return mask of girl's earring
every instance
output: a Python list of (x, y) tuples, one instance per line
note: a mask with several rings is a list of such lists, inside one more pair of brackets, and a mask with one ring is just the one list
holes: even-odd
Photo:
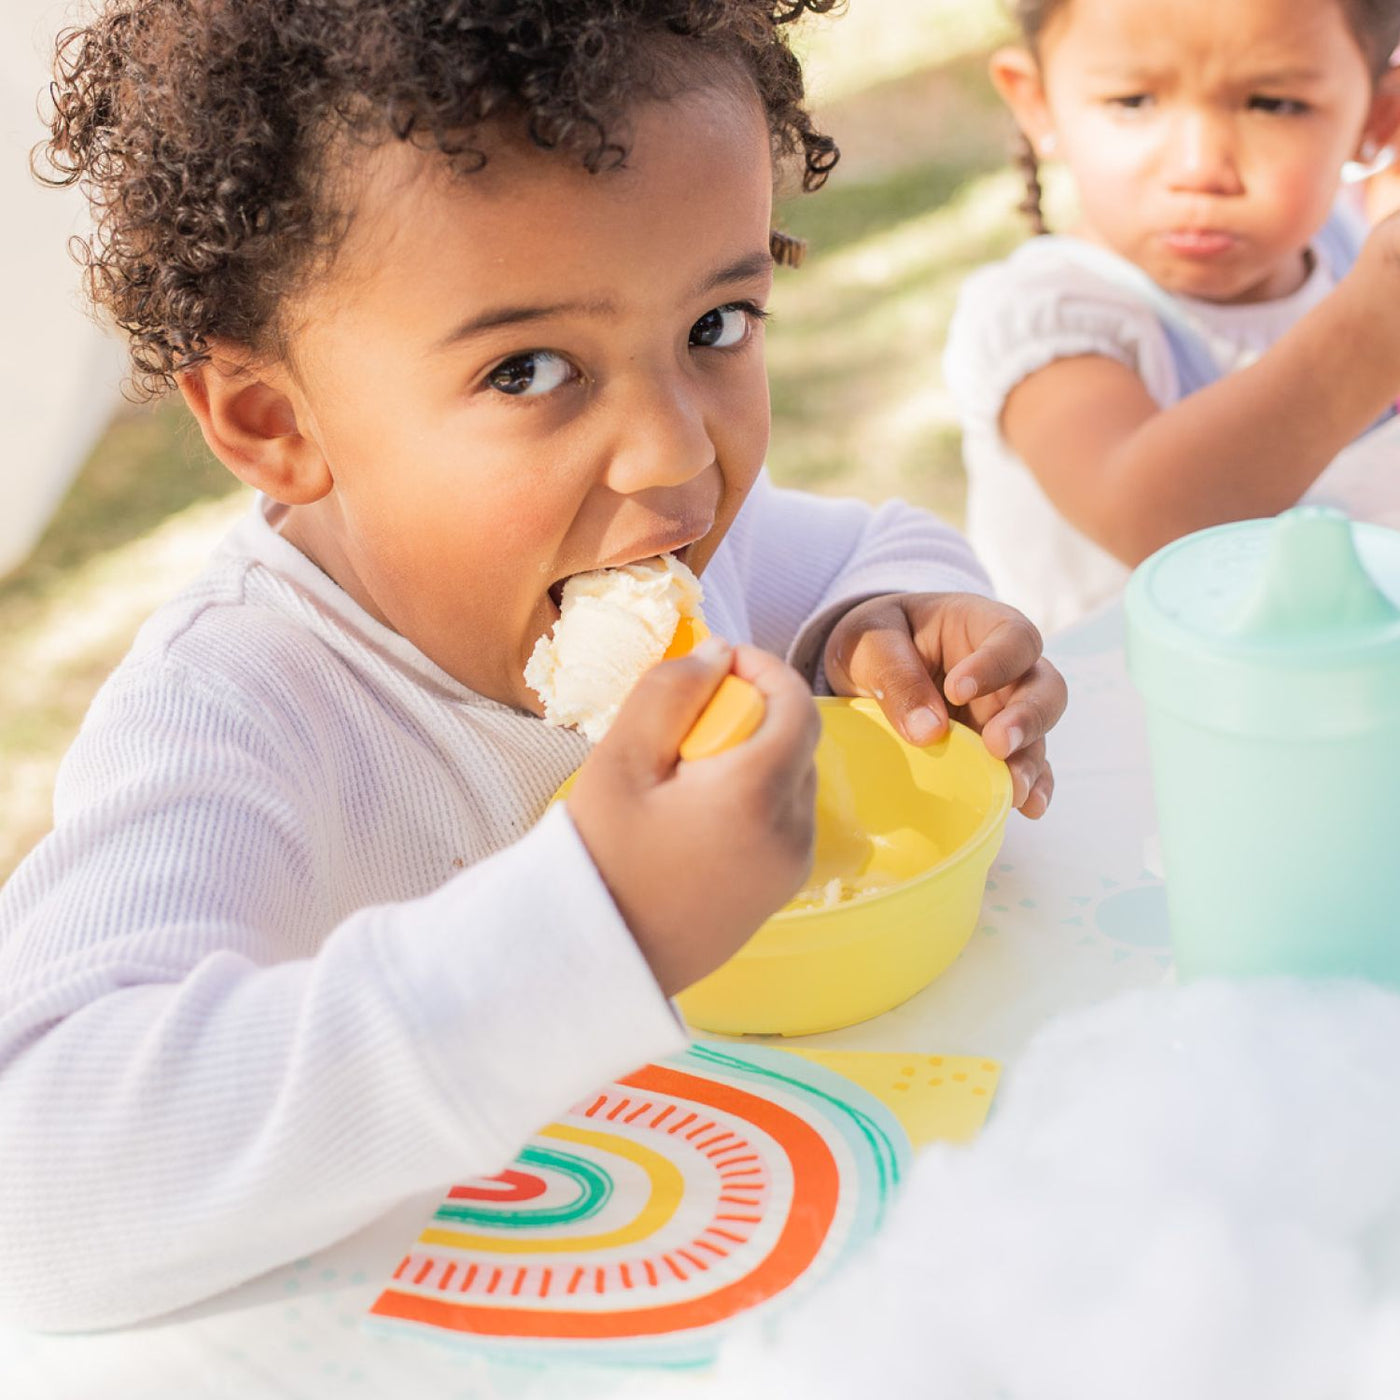
[(1385, 170), (1395, 163), (1397, 154), (1394, 146), (1389, 145), (1377, 148), (1374, 142), (1368, 140), (1361, 145), (1357, 159), (1346, 162), (1342, 167), (1341, 182), (1348, 184), (1360, 183)]
[(1053, 156), (1057, 148), (1057, 136), (1052, 132), (1043, 136), (1037, 144), (1037, 154), (1042, 158), (1049, 158)]

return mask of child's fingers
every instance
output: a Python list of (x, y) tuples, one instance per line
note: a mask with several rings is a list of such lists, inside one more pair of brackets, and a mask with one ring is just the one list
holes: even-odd
[(754, 685), (764, 697), (765, 713), (759, 728), (748, 742), (762, 748), (789, 749), (796, 746), (805, 760), (814, 752), (820, 731), (820, 719), (806, 681), (783, 660), (756, 647), (741, 644), (734, 651), (732, 668), (735, 674)]
[[(1042, 739), (1062, 716), (1067, 702), (1067, 688), (1059, 672), (1042, 658), (1025, 673), (993, 714), (986, 718), (981, 731), (988, 748), (997, 757), (1007, 758)], [(981, 703), (989, 708), (998, 702), (988, 697)], [(977, 715), (978, 705), (974, 702), (973, 713)]]
[(711, 636), (685, 656), (660, 663), (643, 674), (627, 698), (608, 733), (598, 745), (598, 753), (608, 761), (623, 764), (645, 780), (656, 781), (674, 768), (679, 746), (733, 664), (734, 650), (726, 640)]
[(1012, 806), (1023, 811), (1043, 774), (1049, 771), (1046, 756), (1046, 747), (1044, 741), (1040, 740), (1021, 750), (1006, 760), (1012, 783)]
[(1015, 610), (984, 600), (978, 600), (982, 607), (1001, 614), (1000, 618), (976, 644), (975, 650), (948, 669), (943, 691), (952, 705), (965, 705), (978, 696), (991, 694), (1011, 684), (1031, 670), (1041, 658), (1043, 645), (1040, 633), (1029, 620)]
[(1050, 803), (1054, 789), (1054, 779), (1052, 769), (1047, 763), (1036, 780), (1027, 799), (1019, 808), (1023, 815), (1031, 819), (1037, 819), (1044, 815)]
[(820, 716), (806, 680), (780, 659), (749, 645), (735, 648), (733, 674), (757, 687), (764, 699), (764, 716), (758, 728), (741, 745), (693, 764), (682, 764), (679, 780), (724, 789), (731, 807), (764, 813), (761, 824), (771, 838), (779, 838), (784, 848), (806, 852), (800, 875), (808, 868), (814, 835), (816, 777), (814, 755), (820, 735)]
[(828, 679), (839, 692), (873, 696), (895, 728), (914, 744), (927, 745), (945, 734), (948, 723), (947, 707), (909, 630), (909, 622), (902, 610), (894, 608), (888, 625), (872, 626), (858, 634), (843, 667), (828, 665)]

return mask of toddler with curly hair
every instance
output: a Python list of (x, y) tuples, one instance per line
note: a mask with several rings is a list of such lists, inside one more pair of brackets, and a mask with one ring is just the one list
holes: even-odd
[[(199, 1299), (347, 1234), (409, 1194), (504, 1167), (532, 1131), (596, 1085), (685, 1043), (668, 997), (723, 962), (798, 888), (811, 859), (816, 687), (873, 694), (915, 743), (941, 734), (950, 708), (1011, 763), (1017, 805), (1038, 816), (1051, 795), (1042, 737), (1063, 707), (1063, 687), (1025, 619), (982, 596), (984, 580), (960, 539), (924, 512), (782, 492), (762, 475), (769, 425), (762, 324), (775, 261), (770, 226), (774, 171), (794, 158), (812, 189), (836, 158), (809, 118), (785, 26), (830, 0), (115, 0), (59, 44), (49, 177), (87, 189), (97, 224), (84, 256), (91, 294), (129, 336), (138, 387), (179, 389), (215, 455), (258, 492), (254, 508), (197, 581), (155, 615), (96, 699), (58, 780), (55, 826), (0, 896), (0, 1310), (39, 1328), (117, 1326)], [(645, 674), (600, 744), (546, 723), (522, 673), (571, 576), (665, 553), (702, 572), (714, 642)], [(678, 741), (731, 669), (762, 691), (766, 715), (753, 736), (727, 755), (680, 763)], [(549, 800), (577, 768), (566, 804)]]

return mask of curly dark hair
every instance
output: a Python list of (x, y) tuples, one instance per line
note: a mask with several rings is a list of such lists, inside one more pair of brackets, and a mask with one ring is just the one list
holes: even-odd
[[(668, 97), (709, 77), (748, 76), (765, 110), (776, 163), (798, 162), (804, 190), (820, 187), (839, 156), (833, 140), (816, 130), (805, 108), (802, 69), (786, 43), (785, 27), (806, 13), (830, 13), (845, 0), (108, 0), (99, 18), (59, 36), (49, 139), (35, 151), (35, 171), (47, 184), (83, 186), (94, 212), (96, 234), (72, 244), (91, 297), (129, 335), (135, 393), (150, 398), (173, 386), (176, 375), (208, 359), (210, 339), (222, 338), (260, 350), (280, 347), (279, 310), (288, 294), (330, 260), (352, 213), (330, 173), (345, 142), (409, 141), (437, 149), (465, 174), (487, 161), (472, 137), (487, 122), (510, 121), (540, 148), (568, 153), (592, 173), (616, 167), (628, 157), (627, 112), (640, 100)], [(774, 253), (791, 261), (794, 241), (779, 238)]]

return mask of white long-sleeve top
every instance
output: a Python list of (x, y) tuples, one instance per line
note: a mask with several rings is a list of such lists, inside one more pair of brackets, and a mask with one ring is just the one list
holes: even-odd
[[(375, 621), (271, 527), (261, 501), (201, 578), (153, 616), (96, 699), (58, 777), (54, 828), (0, 892), (0, 1312), (33, 1328), (62, 1329), (125, 1325), (207, 1296), (352, 1232), (404, 1197), (457, 1178), (500, 1171), (532, 1132), (597, 1085), (684, 1045), (685, 1037), (560, 804), (546, 812), (551, 795), (588, 752), (584, 739), (465, 689), (400, 636)], [(986, 590), (964, 542), (932, 517), (896, 502), (879, 508), (778, 490), (762, 478), (704, 575), (706, 616), (715, 632), (786, 655), (813, 677), (831, 622), (859, 598), (899, 590)]]

